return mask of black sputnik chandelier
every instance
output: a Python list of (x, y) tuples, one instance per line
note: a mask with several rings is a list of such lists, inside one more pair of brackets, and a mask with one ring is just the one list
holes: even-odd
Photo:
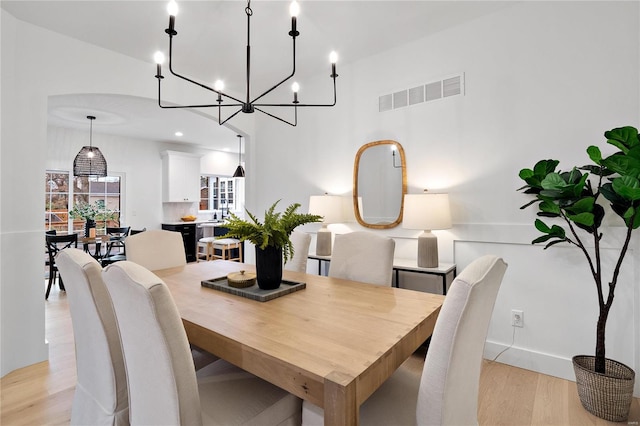
[[(297, 126), (297, 108), (302, 107), (330, 107), (335, 106), (337, 97), (336, 92), (336, 70), (337, 54), (332, 51), (329, 58), (331, 65), (331, 76), (333, 83), (333, 104), (305, 104), (298, 101), (299, 84), (295, 81), (291, 87), (293, 94), (293, 100), (289, 103), (262, 103), (258, 101), (293, 77), (296, 71), (296, 37), (301, 34), (297, 30), (297, 16), (299, 12), (299, 4), (294, 0), (290, 5), (291, 22), (291, 30), (287, 33), (292, 37), (293, 49), (293, 63), (291, 73), (272, 87), (256, 97), (251, 98), (251, 51), (250, 38), (251, 18), (253, 14), (251, 7), (251, 0), (247, 1), (245, 11), (247, 18), (246, 74), (246, 84), (245, 101), (241, 100), (224, 92), (224, 84), (222, 80), (216, 80), (213, 88), (175, 72), (172, 61), (173, 39), (177, 34), (175, 23), (178, 7), (175, 0), (171, 0), (167, 8), (169, 15), (169, 26), (165, 31), (169, 37), (169, 70), (171, 74), (181, 79), (217, 94), (216, 103), (195, 105), (162, 105), (161, 98), (161, 87), (163, 78), (161, 66), (165, 59), (163, 52), (155, 52), (155, 61), (157, 65), (158, 93), (158, 103), (161, 108), (201, 108), (218, 107), (218, 122), (221, 126), (241, 112), (248, 113), (260, 112), (292, 126)], [(262, 109), (271, 107), (294, 108), (294, 121), (290, 122)], [(223, 120), (221, 110), (227, 107), (239, 108)]]

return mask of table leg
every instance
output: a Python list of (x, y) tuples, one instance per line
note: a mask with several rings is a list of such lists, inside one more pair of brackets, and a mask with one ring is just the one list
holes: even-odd
[(443, 284), (443, 295), (446, 295), (447, 291), (447, 274), (443, 274), (442, 276)]
[(359, 425), (359, 408), (356, 398), (356, 383), (353, 377), (346, 374), (334, 371), (325, 377), (324, 384), (324, 422), (325, 426)]

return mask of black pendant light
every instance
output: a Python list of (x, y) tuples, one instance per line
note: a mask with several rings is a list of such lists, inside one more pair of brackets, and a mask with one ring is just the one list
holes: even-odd
[(96, 117), (94, 116), (86, 116), (90, 121), (90, 145), (83, 147), (74, 159), (73, 168), (73, 172), (74, 176), (88, 176), (107, 177), (107, 164), (105, 159), (99, 148), (92, 146), (92, 124)]
[(237, 135), (239, 142), (239, 163), (233, 175), (234, 178), (245, 177), (245, 173), (244, 169), (241, 164), (241, 147), (242, 137), (241, 135)]

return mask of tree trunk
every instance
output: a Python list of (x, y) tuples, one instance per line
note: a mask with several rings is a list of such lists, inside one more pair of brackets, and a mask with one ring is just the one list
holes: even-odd
[(608, 316), (608, 307), (602, 307), (600, 313), (597, 324), (596, 335), (597, 333), (596, 340), (595, 363), (595, 371), (599, 373), (605, 374), (605, 339), (606, 323)]

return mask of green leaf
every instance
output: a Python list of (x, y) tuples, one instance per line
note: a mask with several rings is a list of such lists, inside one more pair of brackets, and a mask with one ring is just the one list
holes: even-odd
[(547, 241), (550, 239), (555, 238), (553, 235), (544, 235), (537, 238), (532, 241), (532, 244), (535, 244)]
[(580, 199), (571, 206), (566, 208), (567, 211), (573, 214), (577, 214), (585, 212), (592, 212), (595, 202), (595, 197), (588, 196), (590, 197), (585, 197)]
[(600, 165), (602, 159), (602, 155), (600, 149), (596, 146), (590, 146), (586, 149), (590, 159), (595, 163), (599, 165)]
[(550, 201), (542, 201), (544, 202), (540, 203), (539, 208), (542, 212), (556, 214), (554, 215), (559, 215), (561, 211), (559, 207), (554, 203)]
[(547, 159), (549, 160), (542, 160), (535, 164), (533, 171), (535, 175), (543, 177), (555, 171), (555, 169), (560, 162), (557, 160)]
[(636, 178), (629, 176), (623, 176), (613, 180), (612, 185), (613, 190), (623, 198), (626, 200), (635, 201), (640, 200), (640, 181)]
[(607, 139), (607, 143), (615, 146), (625, 153), (630, 149), (636, 146), (640, 145), (640, 142), (637, 129), (630, 126), (625, 127), (617, 128), (605, 132), (604, 135)]
[(543, 188), (547, 190), (558, 189), (564, 188), (567, 184), (560, 174), (556, 173), (550, 173), (542, 180), (541, 184)]
[(561, 227), (557, 225), (553, 225), (551, 228), (551, 234), (559, 238), (565, 239), (566, 238), (566, 234), (564, 229)]
[(535, 222), (535, 226), (538, 231), (539, 229), (539, 231), (547, 234), (551, 232), (551, 228), (548, 227), (545, 223), (538, 219), (536, 219)]
[(524, 180), (533, 176), (534, 176), (534, 174), (533, 170), (529, 169), (522, 169), (519, 173), (519, 177)]
[(567, 240), (560, 239), (549, 242), (544, 248), (545, 250), (554, 245), (560, 243), (564, 242)]
[(593, 226), (594, 222), (594, 216), (592, 213), (584, 212), (585, 213), (581, 213), (574, 215), (570, 214), (566, 217), (577, 224), (583, 225), (589, 227)]

